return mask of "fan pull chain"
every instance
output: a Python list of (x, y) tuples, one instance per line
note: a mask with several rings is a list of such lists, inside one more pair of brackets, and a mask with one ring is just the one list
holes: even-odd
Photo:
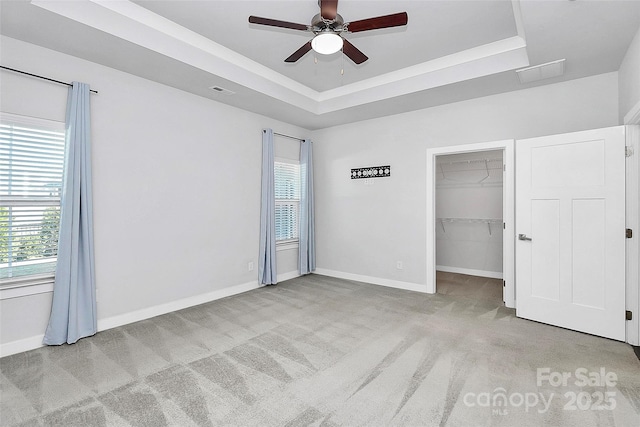
[(342, 53), (341, 62), (342, 60), (341, 69), (341, 76), (344, 76), (344, 49), (342, 47), (341, 51)]

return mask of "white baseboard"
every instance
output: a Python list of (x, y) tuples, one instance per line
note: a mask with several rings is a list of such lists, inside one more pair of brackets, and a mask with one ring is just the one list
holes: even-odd
[(349, 280), (351, 280), (400, 289), (426, 293), (426, 285), (381, 278), (337, 271), (322, 268), (318, 268), (313, 272), (316, 274)]
[[(143, 320), (216, 300), (256, 289), (262, 286), (256, 280), (248, 283), (233, 286), (206, 293), (135, 311), (98, 320), (98, 332), (121, 326)], [(43, 346), (42, 342), (44, 337), (44, 334), (24, 339), (10, 342), (0, 345), (0, 357), (8, 356), (14, 354), (39, 348)]]
[(280, 274), (277, 275), (277, 279), (278, 283), (284, 281), (299, 277), (301, 276), (298, 270)]
[(0, 357), (3, 357), (22, 352), (39, 348), (43, 346), (44, 334), (10, 342), (0, 345)]
[(104, 319), (98, 320), (98, 332), (132, 323), (198, 305), (245, 292), (256, 289), (262, 286), (256, 281), (246, 283), (221, 289), (207, 293), (143, 309)]
[(483, 277), (498, 279), (503, 279), (503, 272), (497, 272), (464, 268), (447, 266), (436, 265), (436, 270), (438, 271), (454, 273)]

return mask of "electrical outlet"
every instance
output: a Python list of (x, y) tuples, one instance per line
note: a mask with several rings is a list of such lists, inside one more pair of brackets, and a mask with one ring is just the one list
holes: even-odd
[(401, 261), (397, 261), (396, 266), (397, 269), (399, 270), (403, 270), (403, 262)]
[(254, 269), (254, 265), (253, 261), (249, 261), (251, 262), (248, 262), (248, 271), (253, 271)]

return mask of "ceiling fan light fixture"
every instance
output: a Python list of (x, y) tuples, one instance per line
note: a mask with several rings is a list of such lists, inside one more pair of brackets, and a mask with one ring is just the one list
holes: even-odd
[(331, 32), (322, 32), (314, 37), (311, 42), (312, 49), (316, 52), (320, 54), (327, 55), (335, 53), (342, 49), (343, 45), (343, 40), (341, 36), (335, 33)]

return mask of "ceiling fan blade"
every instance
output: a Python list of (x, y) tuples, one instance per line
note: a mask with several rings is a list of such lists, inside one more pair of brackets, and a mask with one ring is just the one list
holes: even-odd
[(297, 61), (309, 51), (312, 49), (311, 42), (312, 41), (309, 41), (295, 52), (287, 58), (286, 57), (285, 62), (290, 63), (296, 62)]
[(368, 57), (347, 40), (343, 38), (343, 53), (352, 60), (355, 64), (360, 64), (368, 60)]
[(249, 16), (249, 23), (277, 27), (298, 30), (306, 31), (309, 29), (307, 25), (278, 20), (253, 16)]
[(321, 15), (323, 19), (330, 20), (334, 20), (337, 15), (337, 8), (338, 0), (319, 0), (319, 4), (321, 9)]
[(348, 32), (358, 32), (372, 30), (376, 29), (387, 28), (406, 25), (408, 21), (408, 16), (406, 12), (399, 13), (360, 20), (348, 23)]

